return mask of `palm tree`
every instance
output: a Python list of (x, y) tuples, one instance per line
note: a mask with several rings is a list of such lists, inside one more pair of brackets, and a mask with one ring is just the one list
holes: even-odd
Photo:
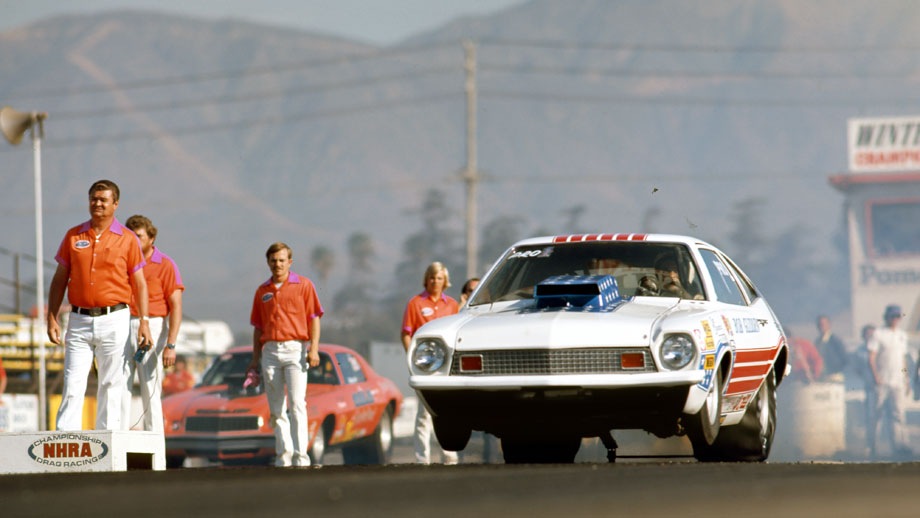
[(320, 281), (324, 283), (328, 280), (329, 276), (335, 265), (335, 259), (333, 251), (330, 248), (320, 245), (313, 248), (311, 256), (311, 264), (313, 268), (317, 273)]

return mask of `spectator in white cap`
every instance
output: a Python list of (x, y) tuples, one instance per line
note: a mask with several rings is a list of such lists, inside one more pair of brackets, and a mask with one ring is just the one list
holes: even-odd
[[(885, 325), (877, 329), (867, 344), (869, 363), (875, 383), (876, 402), (875, 406), (876, 428), (883, 422), (887, 422), (888, 439), (891, 457), (895, 460), (905, 460), (912, 457), (905, 419), (905, 402), (910, 389), (908, 373), (909, 358), (907, 333), (898, 327), (903, 315), (900, 306), (890, 305), (885, 308), (884, 317)], [(873, 443), (870, 447), (870, 455), (877, 458), (877, 444)]]

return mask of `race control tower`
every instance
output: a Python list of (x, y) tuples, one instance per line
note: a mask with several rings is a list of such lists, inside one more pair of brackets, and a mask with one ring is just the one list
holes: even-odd
[(920, 214), (920, 116), (913, 117), (864, 118), (848, 120), (848, 138), (849, 172), (829, 177), (830, 184), (844, 194), (849, 243), (853, 337), (860, 337), (860, 329), (867, 324), (880, 325), (885, 306), (892, 303), (901, 305), (905, 312), (902, 327), (912, 334), (917, 332), (920, 324)]

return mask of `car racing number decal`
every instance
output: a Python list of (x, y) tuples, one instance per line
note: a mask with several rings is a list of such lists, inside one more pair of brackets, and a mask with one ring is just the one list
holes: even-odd
[(374, 396), (371, 391), (365, 390), (355, 392), (352, 396), (353, 401), (356, 407), (372, 404), (374, 403)]
[(368, 405), (373, 402), (373, 397), (371, 393), (367, 391), (362, 391), (355, 394), (356, 405), (358, 405), (358, 394), (365, 394), (365, 399), (370, 397), (370, 401), (361, 404), (361, 407), (356, 409), (355, 413), (351, 417), (345, 424), (341, 434), (342, 441), (348, 441), (369, 435), (375, 426), (375, 419), (377, 415), (377, 408)]

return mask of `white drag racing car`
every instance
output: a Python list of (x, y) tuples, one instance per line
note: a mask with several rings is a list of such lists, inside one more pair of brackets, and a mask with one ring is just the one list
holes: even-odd
[(616, 443), (610, 431), (618, 429), (643, 429), (660, 437), (688, 434), (696, 458), (702, 461), (764, 461), (769, 455), (776, 423), (776, 387), (784, 376), (789, 352), (780, 323), (754, 284), (724, 253), (708, 243), (686, 236), (642, 234), (587, 234), (528, 239), (514, 244), (484, 277), (468, 306), (456, 315), (431, 321), (416, 332), (409, 351), (410, 383), (432, 414), (436, 435), (445, 450), (463, 450), (473, 429), (499, 436), (506, 463), (572, 462), (584, 437), (601, 437), (608, 450), (608, 458), (615, 461)]

